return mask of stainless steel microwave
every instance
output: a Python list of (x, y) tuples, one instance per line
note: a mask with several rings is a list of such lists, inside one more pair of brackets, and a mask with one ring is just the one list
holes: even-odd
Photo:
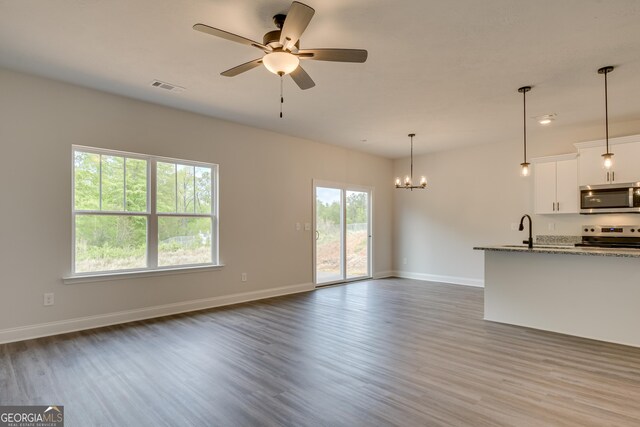
[(628, 183), (580, 186), (580, 214), (586, 214), (617, 213), (640, 213), (640, 182)]

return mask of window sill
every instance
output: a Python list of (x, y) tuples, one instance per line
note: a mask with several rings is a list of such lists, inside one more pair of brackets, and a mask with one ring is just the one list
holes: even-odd
[(136, 271), (106, 273), (88, 274), (67, 276), (62, 278), (63, 284), (70, 284), (94, 282), (100, 282), (127, 279), (135, 278), (161, 276), (201, 272), (205, 271), (220, 270), (225, 266), (224, 265), (203, 265), (182, 267), (161, 269), (151, 269)]

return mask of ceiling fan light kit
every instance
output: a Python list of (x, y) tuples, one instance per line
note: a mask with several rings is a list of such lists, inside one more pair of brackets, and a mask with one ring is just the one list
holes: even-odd
[(299, 65), (299, 59), (294, 55), (287, 52), (281, 51), (266, 54), (263, 58), (263, 63), (268, 70), (273, 73), (279, 75), (287, 75), (294, 71)]
[[(366, 61), (368, 54), (366, 50), (358, 49), (300, 49), (300, 37), (306, 29), (315, 13), (314, 8), (294, 0), (286, 14), (276, 14), (273, 18), (274, 23), (278, 29), (267, 32), (263, 37), (263, 44), (223, 30), (199, 23), (193, 26), (194, 30), (256, 48), (264, 52), (262, 57), (221, 72), (221, 76), (233, 77), (257, 67), (262, 64), (271, 72), (279, 76), (290, 75), (300, 89), (305, 90), (314, 87), (315, 83), (300, 65), (300, 60), (314, 60), (340, 62), (362, 63)], [(281, 105), (284, 100), (281, 93)]]

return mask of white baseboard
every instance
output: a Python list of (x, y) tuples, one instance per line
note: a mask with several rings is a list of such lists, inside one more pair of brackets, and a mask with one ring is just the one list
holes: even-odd
[(396, 277), (404, 278), (427, 281), (447, 283), (451, 284), (478, 287), (484, 287), (484, 280), (480, 279), (464, 277), (451, 276), (439, 275), (401, 271), (394, 271)]
[(373, 279), (381, 279), (391, 277), (395, 276), (394, 275), (394, 271), (381, 271), (373, 274)]
[(257, 300), (261, 299), (314, 290), (312, 282), (303, 284), (280, 287), (257, 291), (233, 294), (224, 296), (200, 299), (118, 312), (31, 325), (0, 330), (0, 344), (83, 330), (170, 315)]

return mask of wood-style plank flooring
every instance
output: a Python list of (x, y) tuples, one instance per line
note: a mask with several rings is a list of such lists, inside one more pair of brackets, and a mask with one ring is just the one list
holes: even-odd
[(0, 346), (0, 404), (64, 404), (67, 426), (437, 426), (444, 425), (467, 426), (565, 426), (640, 425), (640, 349), (482, 321), (483, 289), (399, 279), (386, 279), (353, 283), (284, 297)]

